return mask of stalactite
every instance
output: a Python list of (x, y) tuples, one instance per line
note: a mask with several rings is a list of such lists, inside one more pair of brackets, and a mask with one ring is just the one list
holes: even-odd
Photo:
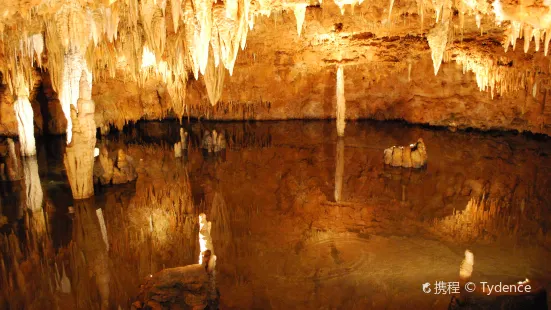
[(336, 105), (337, 131), (338, 136), (344, 136), (345, 128), (346, 124), (345, 120), (346, 114), (346, 102), (344, 92), (344, 78), (343, 67), (339, 65), (337, 72), (337, 77), (336, 79), (337, 83), (336, 88), (336, 98), (337, 96)]
[(34, 134), (34, 113), (28, 98), (28, 87), (23, 91), (18, 91), (17, 99), (14, 103), (14, 108), (17, 119), (19, 136), (19, 140), (21, 149), (21, 156), (32, 156), (36, 155), (36, 150)]
[(216, 67), (212, 51), (210, 54), (208, 66), (204, 76), (203, 76), (207, 91), (209, 101), (213, 106), (217, 104), (221, 97), (223, 89), (225, 73), (224, 66), (220, 65)]
[(302, 30), (303, 25), (305, 18), (305, 16), (307, 5), (306, 3), (302, 4), (296, 4), (293, 10), (297, 23), (297, 32), (299, 37), (300, 37)]
[(437, 75), (440, 67), (445, 50), (448, 38), (449, 24), (448, 22), (442, 22), (444, 23), (439, 23), (431, 30), (427, 36), (427, 40), (431, 51), (431, 57), (433, 62), (434, 74)]

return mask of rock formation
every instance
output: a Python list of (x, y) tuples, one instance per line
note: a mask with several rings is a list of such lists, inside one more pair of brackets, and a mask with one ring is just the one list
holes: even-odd
[(419, 168), (424, 167), (427, 163), (428, 158), (425, 145), (423, 140), (421, 137), (417, 142), (408, 146), (395, 146), (388, 148), (384, 150), (384, 164), (390, 165), (394, 167), (415, 168)]
[(94, 114), (95, 108), (94, 103), (91, 99), (91, 90), (87, 78), (86, 72), (82, 71), (80, 87), (80, 97), (77, 102), (78, 108), (78, 112), (71, 104), (72, 136), (71, 141), (68, 145), (64, 157), (64, 162), (74, 199), (83, 199), (91, 197), (94, 193), (93, 182), (94, 158), (94, 150), (96, 142), (96, 127), (94, 119)]
[(103, 147), (100, 152), (100, 154), (95, 161), (94, 166), (94, 183), (103, 185), (114, 184), (121, 184), (134, 181), (138, 177), (133, 158), (129, 156), (120, 148), (117, 152), (116, 158), (112, 159), (108, 152), (107, 148)]
[(175, 157), (178, 158), (182, 156), (182, 152), (188, 149), (188, 133), (183, 129), (185, 128), (180, 128), (179, 137), (180, 135), (180, 141), (174, 144), (174, 149)]
[(208, 303), (207, 299), (209, 282), (209, 277), (203, 265), (198, 264), (188, 266), (164, 269), (148, 278), (146, 283), (142, 285), (137, 301), (132, 304), (132, 309), (161, 309), (168, 308), (172, 305), (178, 306), (183, 309), (205, 309)]
[(225, 136), (226, 135), (222, 132), (218, 133), (216, 130), (210, 131), (206, 130), (204, 133), (202, 141), (202, 148), (206, 151), (210, 153), (213, 152), (219, 152), (225, 149), (226, 149), (226, 144), (227, 144)]
[(118, 184), (127, 183), (132, 181), (136, 179), (138, 175), (135, 168), (133, 158), (129, 156), (121, 149), (118, 150), (115, 166), (113, 172), (113, 178), (112, 180), (113, 184)]
[(21, 148), (21, 156), (32, 156), (36, 155), (36, 150), (34, 134), (34, 113), (29, 100), (29, 93), (28, 86), (20, 86), (17, 94), (17, 98), (14, 104), (14, 108), (18, 124), (19, 140)]

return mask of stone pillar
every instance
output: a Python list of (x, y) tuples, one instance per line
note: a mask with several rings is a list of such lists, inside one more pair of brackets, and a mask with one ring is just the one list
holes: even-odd
[[(92, 76), (88, 69), (84, 56), (77, 50), (67, 52), (64, 56), (63, 65), (62, 86), (61, 84), (59, 91), (59, 100), (64, 114), (67, 120), (67, 144), (72, 141), (72, 129), (71, 106), (78, 106), (78, 102), (82, 97), (82, 90), (79, 88), (85, 86), (89, 92), (92, 86)], [(83, 85), (82, 75), (86, 75), (86, 79)], [(87, 98), (85, 99), (89, 100), (92, 98)], [(80, 113), (80, 108), (78, 110)]]
[(95, 104), (91, 99), (91, 90), (87, 78), (87, 73), (83, 70), (81, 75), (80, 92), (80, 97), (77, 103), (78, 107), (78, 111), (71, 105), (72, 137), (71, 142), (68, 144), (64, 158), (64, 162), (74, 199), (84, 199), (94, 195), (93, 181), (94, 152), (96, 141), (96, 127), (94, 119)]
[(342, 66), (339, 66), (337, 72), (337, 78), (336, 93), (337, 101), (336, 105), (337, 133), (339, 137), (343, 137), (345, 129), (346, 124), (345, 120), (346, 108), (346, 104), (344, 92), (344, 75)]
[(344, 167), (344, 139), (339, 136), (337, 143), (335, 163), (336, 167), (335, 174), (335, 192), (334, 194), (336, 203), (341, 201)]
[(18, 85), (16, 91), (16, 96), (17, 98), (14, 103), (14, 109), (18, 125), (18, 129), (21, 152), (21, 156), (36, 156), (36, 150), (34, 134), (34, 113), (29, 98), (29, 88), (28, 84), (24, 82), (23, 78), (19, 77)]

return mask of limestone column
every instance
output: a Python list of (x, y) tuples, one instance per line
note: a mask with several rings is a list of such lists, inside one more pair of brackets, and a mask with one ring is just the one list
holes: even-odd
[(344, 139), (339, 136), (337, 143), (335, 163), (336, 167), (335, 174), (335, 190), (334, 194), (336, 203), (341, 201), (344, 167)]
[(28, 97), (29, 95), (29, 85), (25, 82), (23, 77), (19, 76), (16, 89), (16, 99), (14, 103), (14, 108), (18, 126), (19, 138), (21, 150), (21, 156), (36, 156), (36, 150), (34, 134), (34, 116), (31, 104)]
[(68, 144), (64, 158), (64, 162), (74, 199), (86, 199), (94, 195), (93, 180), (94, 152), (96, 141), (96, 127), (94, 119), (95, 104), (91, 99), (91, 89), (86, 71), (83, 69), (81, 77), (79, 91), (80, 89), (80, 97), (77, 102), (78, 107), (78, 111), (71, 105), (72, 135), (71, 142)]
[(336, 97), (337, 96), (336, 110), (337, 128), (337, 133), (339, 137), (343, 137), (345, 129), (346, 123), (345, 124), (346, 105), (344, 91), (344, 78), (343, 67), (339, 65), (337, 72)]

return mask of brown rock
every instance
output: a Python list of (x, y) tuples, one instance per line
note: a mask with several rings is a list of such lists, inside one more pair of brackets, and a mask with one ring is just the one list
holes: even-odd
[(116, 164), (114, 168), (113, 175), (112, 184), (118, 184), (127, 183), (132, 181), (136, 179), (138, 175), (135, 168), (133, 159), (130, 156), (126, 155), (124, 151), (121, 148), (118, 152)]
[(393, 151), (392, 158), (391, 166), (397, 167), (401, 167), (402, 166), (403, 148), (404, 147), (393, 147)]
[(384, 162), (386, 165), (390, 165), (392, 161), (392, 158), (393, 148), (388, 148), (384, 150)]
[(410, 146), (406, 146), (403, 148), (402, 161), (402, 167), (407, 168), (413, 167), (412, 166), (411, 152), (411, 148)]
[(204, 309), (207, 305), (207, 294), (209, 286), (209, 277), (203, 265), (196, 264), (194, 265), (165, 269), (152, 276), (142, 287), (138, 296), (139, 302), (155, 309), (169, 308), (173, 305), (179, 305), (186, 309)]

